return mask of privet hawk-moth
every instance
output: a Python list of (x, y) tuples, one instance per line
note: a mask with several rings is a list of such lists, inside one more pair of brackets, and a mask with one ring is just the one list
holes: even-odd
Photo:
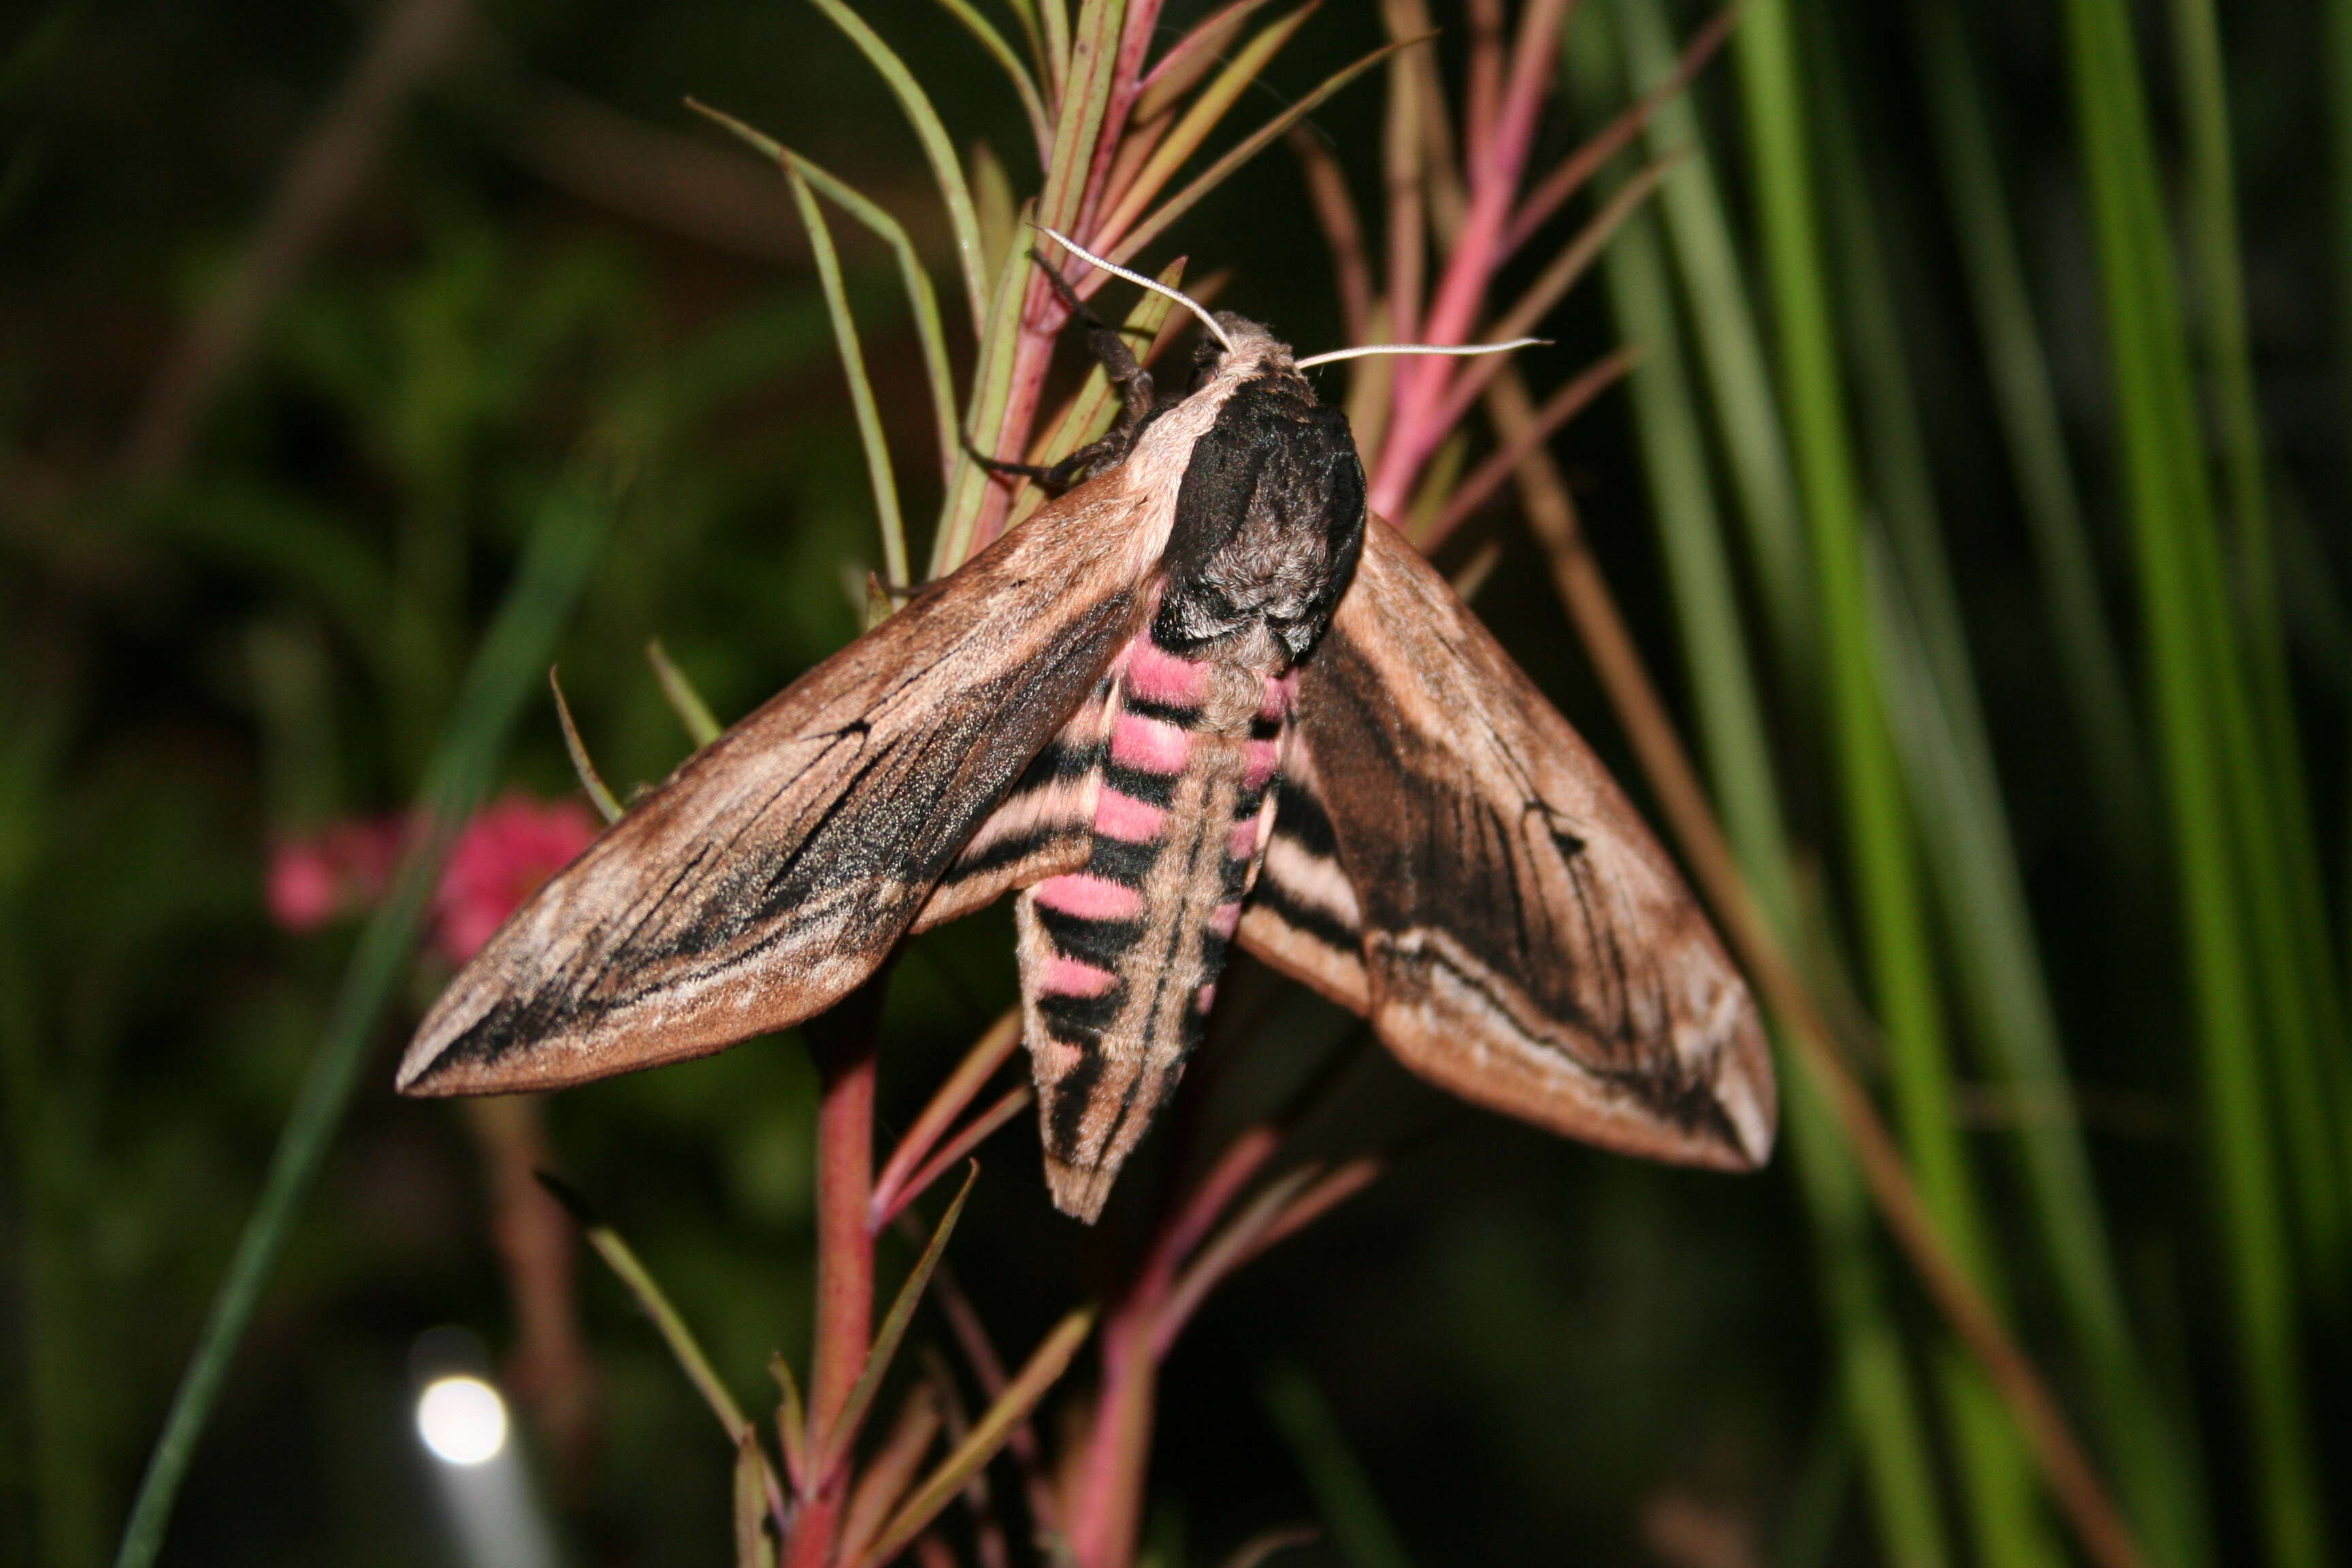
[(1090, 1222), (1197, 1044), (1232, 943), (1362, 1016), (1408, 1068), (1469, 1100), (1600, 1145), (1678, 1163), (1747, 1170), (1767, 1157), (1777, 1115), (1769, 1058), (1751, 996), (1673, 865), (1600, 763), (1417, 551), (1365, 507), (1365, 480), (1344, 414), (1319, 402), (1286, 344), (1234, 313), (1202, 314), (1210, 326), (1189, 392), (1163, 402), (1117, 337), (1085, 317), (1127, 400), (1118, 428), (1045, 478), (1081, 481), (692, 756), (516, 912), (430, 1010), (398, 1070), (403, 1092), (429, 1095), (545, 1089), (708, 1053), (817, 1015), (874, 973), (902, 938), (1015, 892), (1019, 972), (1049, 1186), (1059, 1207)]

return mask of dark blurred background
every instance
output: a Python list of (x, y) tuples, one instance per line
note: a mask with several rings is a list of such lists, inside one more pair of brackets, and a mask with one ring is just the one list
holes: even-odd
[[(327, 169), (311, 245), (290, 241), (247, 344), (194, 409), (168, 373), (198, 308), (286, 197), (289, 162), (315, 135), (390, 6), (36, 3), (0, 24), (0, 1559), (79, 1568), (103, 1560), (318, 1037), (356, 925), (288, 931), (266, 898), (272, 851), (409, 799), (536, 510), (588, 432), (625, 426), (637, 475), (559, 651), (566, 694), (605, 776), (621, 787), (667, 773), (688, 746), (642, 650), (656, 636), (724, 719), (746, 710), (857, 630), (865, 571), (877, 563), (869, 499), (839, 362), (791, 202), (772, 170), (692, 116), (687, 95), (750, 121), (896, 211), (946, 284), (946, 226), (897, 106), (837, 31), (797, 2), (446, 5), (456, 36), (383, 111), (374, 154)], [(1406, 1150), (1366, 1194), (1248, 1268), (1175, 1352), (1159, 1418), (1147, 1546), (1168, 1568), (1329, 1508), (1269, 1405), (1268, 1388), (1315, 1387), (1412, 1562), (1703, 1564), (1885, 1560), (1843, 1412), (1808, 1221), (1787, 1159), (1749, 1180), (1649, 1167), (1473, 1112), (1412, 1083), (1362, 1044), (1312, 1136)], [(2258, 1562), (2170, 875), (2160, 849), (2118, 871), (2056, 689), (2050, 632), (1917, 75), (1915, 13), (1848, 0), (1798, 7), (1813, 59), (1835, 62), (1879, 225), (1978, 683), (2127, 1300), (2156, 1378), (2206, 1458), (2215, 1562)], [(494, 1366), (512, 1346), (480, 1155), (460, 1110), (391, 1093), (391, 1064), (416, 1012), (448, 973), (427, 953), (353, 1109), (194, 1459), (167, 1562), (457, 1562), (412, 1426), (412, 1346), (437, 1326), (472, 1331)], [(2286, 634), (2328, 896), (2341, 915), (2347, 630), (2334, 586), (2346, 568), (2330, 6), (2243, 0), (2221, 15), (2240, 197), (2247, 321), (2275, 493)], [(703, 1336), (723, 1376), (763, 1405), (772, 1351), (804, 1355), (814, 1081), (797, 1041), (764, 1042), (557, 1097), (546, 1108), (561, 1168), (610, 1213)], [(1966, 18), (2101, 576), (2138, 667), (2099, 276), (2058, 5), (2023, 0), (1968, 6)], [(730, 1455), (625, 1291), (581, 1263), (581, 1310), (594, 1377), (593, 1441), (569, 1473), (524, 1433), (568, 1562), (688, 1564), (723, 1560)], [(954, 1245), (954, 1267), (1000, 1343), (1027, 1345), (1129, 1258), (1167, 1153), (1156, 1147), (1089, 1234), (1050, 1212), (1025, 1121), (982, 1152), (986, 1171)], [(1232, 269), (1218, 303), (1260, 317), (1306, 350), (1342, 341), (1328, 249), (1277, 145), (1184, 220), (1145, 262)], [(1009, 922), (1001, 910), (923, 938), (898, 968), (882, 1060), (885, 1127), (903, 1124), (954, 1057), (1014, 994)], [(1679, 703), (1681, 667), (1636, 433), (1622, 393), (1552, 444), (1638, 637)], [(1463, 541), (1501, 541), (1481, 616), (1648, 802), (1534, 549), (1507, 507)], [(871, 0), (861, 8), (926, 83), (960, 145), (985, 140), (1032, 190), (1037, 173), (1004, 83), (938, 5)], [(1348, 1034), (1316, 1005), (1250, 973), (1232, 985), (1199, 1093), (1264, 1101)], [(887, 252), (837, 225), (885, 420), (904, 451), (928, 439), (920, 370)], [(1839, 877), (1834, 773), (1799, 701), (1768, 720), (1811, 866)], [(1249, 124), (1374, 45), (1370, 6), (1338, 5), (1299, 34), (1236, 113)], [(2321, 1473), (2341, 1480), (2346, 1452), (2342, 1318), (2313, 1305), (2303, 1321)], [(1727, 57), (1694, 96), (1761, 299), (1748, 218), (1747, 134)], [(1311, 127), (1374, 205), (1380, 186), (1381, 78), (1318, 110)], [(535, 696), (501, 777), (552, 801), (576, 789), (552, 709)], [(2026, 1226), (1998, 1094), (1962, 1107), (1985, 1149), (1984, 1194), (2004, 1247)], [(2011, 1280), (2017, 1319), (2063, 1397), (2084, 1394), (2030, 1261)], [(1546, 328), (1580, 365), (1619, 336), (1598, 286), (1580, 287)], [(2161, 6), (2142, 7), (2162, 135), (2180, 119)], [(1932, 1311), (1882, 1247), (1887, 1301), (1923, 1360)], [(1543, 142), (1556, 156), (1598, 121), (1603, 94), (1554, 106)], [(909, 516), (925, 520), (936, 478), (902, 465)], [(951, 300), (950, 341), (968, 371), (970, 339)]]

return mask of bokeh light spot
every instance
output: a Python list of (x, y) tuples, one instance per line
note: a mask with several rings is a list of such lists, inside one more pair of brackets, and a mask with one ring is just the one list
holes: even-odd
[(478, 1377), (456, 1375), (438, 1378), (424, 1388), (417, 1404), (416, 1421), (421, 1440), (438, 1459), (450, 1464), (469, 1466), (483, 1463), (498, 1455), (506, 1443), (509, 1423), (505, 1403), (496, 1389)]

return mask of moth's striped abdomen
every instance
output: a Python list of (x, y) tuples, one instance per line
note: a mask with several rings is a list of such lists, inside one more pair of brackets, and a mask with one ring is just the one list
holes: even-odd
[(1090, 1220), (1099, 1210), (1118, 1169), (1175, 1084), (1185, 1058), (1198, 1043), (1262, 848), (1293, 683), (1228, 656), (1187, 657), (1144, 634), (1133, 641), (1111, 674), (1110, 712), (1085, 868), (1043, 880), (1024, 893), (1017, 908), (1027, 1038), (1037, 1079), (1049, 1183), (1060, 1207)]

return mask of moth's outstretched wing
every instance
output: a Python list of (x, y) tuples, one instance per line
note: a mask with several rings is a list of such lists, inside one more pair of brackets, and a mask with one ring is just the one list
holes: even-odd
[[(695, 756), (521, 908), (454, 981), (422, 1025), (398, 1071), (403, 1091), (438, 1094), (549, 1089), (701, 1054), (815, 1015), (872, 973), (1035, 757), (1096, 692), (1106, 667), (1129, 637), (1165, 538), (1165, 512), (1116, 474), (1072, 492), (786, 689)], [(1033, 853), (993, 865), (957, 866), (953, 907), (974, 908), (1041, 863)]]
[(1297, 780), (1287, 775), (1261, 885), (1240, 934), (1264, 959), (1366, 1012), (1381, 1037), (1411, 1068), (1464, 1097), (1575, 1137), (1649, 1157), (1741, 1170), (1761, 1163), (1773, 1142), (1777, 1102), (1766, 1040), (1748, 990), (1672, 863), (1597, 759), (1418, 552), (1375, 517), (1354, 582), (1325, 637), (1303, 668), (1297, 710)]

